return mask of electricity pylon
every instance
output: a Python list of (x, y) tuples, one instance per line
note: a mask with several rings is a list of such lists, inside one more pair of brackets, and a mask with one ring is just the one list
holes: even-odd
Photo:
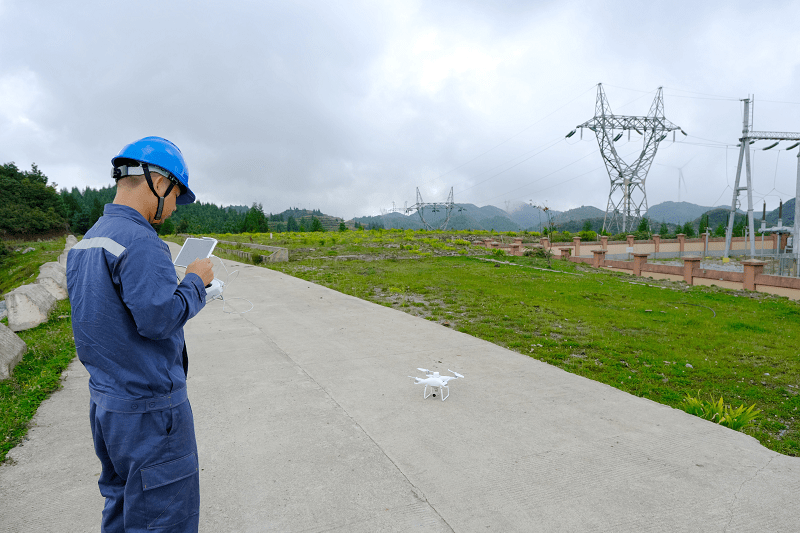
[[(587, 128), (595, 132), (602, 157), (608, 172), (611, 184), (606, 213), (604, 219), (603, 230), (614, 228), (617, 233), (625, 233), (635, 229), (648, 208), (645, 186), (645, 181), (660, 142), (672, 131), (674, 141), (674, 132), (678, 130), (687, 135), (682, 129), (665, 118), (664, 114), (663, 91), (659, 88), (647, 116), (617, 116), (613, 114), (603, 89), (602, 84), (598, 84), (595, 117), (575, 128), (582, 128)], [(632, 164), (626, 163), (618, 153), (615, 144), (623, 135), (626, 130), (630, 141), (631, 130), (642, 136), (643, 147), (641, 153)], [(567, 137), (574, 135), (574, 129)]]
[[(771, 140), (776, 142), (762, 149), (767, 150), (771, 149), (778, 145), (780, 141), (799, 141), (786, 149), (790, 150), (800, 145), (800, 133), (765, 131), (750, 131), (750, 98), (743, 99), (744, 104), (743, 121), (743, 134), (740, 140), (740, 146), (735, 183), (727, 230), (724, 257), (729, 257), (735, 216), (738, 205), (738, 196), (741, 191), (747, 191), (748, 201), (748, 223), (750, 239), (750, 254), (751, 258), (755, 256), (754, 236), (755, 236), (754, 224), (750, 154), (750, 145), (759, 140)], [(798, 152), (798, 162), (794, 225), (793, 252), (800, 265), (800, 248), (797, 244), (797, 236), (800, 231), (800, 155)], [(747, 185), (740, 187), (740, 180), (744, 161)]]
[[(421, 220), (426, 229), (431, 230), (437, 229), (440, 230), (446, 230), (448, 224), (454, 207), (453, 196), (453, 188), (451, 187), (447, 201), (443, 203), (429, 203), (423, 202), (418, 186), (416, 192), (416, 204), (405, 208), (406, 214), (415, 211), (419, 214)], [(445, 218), (442, 224), (437, 228), (433, 228), (424, 218), (424, 211), (426, 207), (430, 207), (432, 212), (437, 213), (443, 210), (446, 212)]]

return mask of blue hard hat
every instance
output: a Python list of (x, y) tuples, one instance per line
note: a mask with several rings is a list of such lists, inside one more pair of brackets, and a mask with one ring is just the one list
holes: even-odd
[(187, 166), (180, 150), (175, 144), (161, 137), (151, 136), (143, 138), (125, 146), (111, 161), (115, 167), (125, 164), (122, 160), (132, 160), (142, 163), (146, 163), (160, 167), (167, 171), (172, 175), (167, 177), (176, 179), (182, 191), (176, 200), (176, 204), (188, 204), (195, 201), (195, 194), (190, 190), (188, 185), (189, 175)]

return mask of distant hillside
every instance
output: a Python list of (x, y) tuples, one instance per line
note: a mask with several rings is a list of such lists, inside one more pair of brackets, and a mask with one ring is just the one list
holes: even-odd
[(579, 208), (575, 208), (558, 214), (553, 217), (553, 222), (558, 225), (573, 221), (582, 221), (588, 219), (604, 218), (605, 211), (592, 206), (582, 206)]
[[(782, 218), (782, 224), (785, 226), (793, 226), (794, 222), (795, 204), (795, 199), (793, 198), (783, 203)], [(768, 228), (777, 225), (779, 210), (777, 207), (775, 210), (768, 212), (766, 218)], [(762, 211), (756, 211), (754, 214), (755, 219), (760, 221), (762, 215)], [(760, 222), (756, 225), (760, 227)]]
[[(518, 231), (529, 228), (511, 217), (506, 211), (494, 206), (487, 206), (479, 207), (473, 204), (455, 204), (447, 228), (454, 230), (484, 230), (507, 231)], [(384, 215), (365, 217), (357, 217), (352, 220), (353, 224), (358, 223), (365, 227), (376, 225), (389, 229), (393, 228), (408, 229), (423, 229), (424, 225), (418, 213), (414, 212), (408, 215), (404, 215), (400, 213), (388, 213)], [(440, 206), (435, 213), (432, 207), (427, 207), (423, 214), (425, 221), (433, 227), (438, 227), (443, 223), (446, 216), (446, 210)], [(533, 207), (527, 206), (529, 210), (535, 211)]]
[(688, 221), (692, 221), (698, 219), (703, 214), (715, 208), (714, 207), (702, 206), (687, 202), (674, 202), (668, 201), (648, 207), (647, 216), (651, 221), (658, 222), (665, 222), (675, 224), (683, 224)]

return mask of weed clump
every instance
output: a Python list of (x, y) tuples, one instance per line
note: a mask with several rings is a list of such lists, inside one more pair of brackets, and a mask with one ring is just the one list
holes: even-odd
[(687, 394), (683, 401), (684, 410), (688, 413), (733, 429), (739, 431), (753, 424), (753, 422), (758, 416), (761, 411), (755, 409), (755, 404), (751, 405), (748, 409), (743, 404), (734, 409), (731, 405), (725, 405), (721, 396), (718, 401), (708, 400), (704, 400), (700, 398), (700, 391), (698, 391), (698, 397), (693, 397)]

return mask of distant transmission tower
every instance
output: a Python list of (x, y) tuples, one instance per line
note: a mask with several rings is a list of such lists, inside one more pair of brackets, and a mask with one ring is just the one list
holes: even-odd
[[(581, 128), (581, 138), (584, 127), (595, 133), (610, 178), (611, 186), (602, 230), (613, 228), (618, 233), (625, 233), (635, 229), (648, 208), (645, 186), (646, 178), (660, 142), (665, 139), (669, 131), (674, 132), (678, 130), (687, 135), (682, 129), (664, 118), (663, 90), (660, 86), (647, 116), (617, 116), (612, 113), (601, 83), (598, 86), (595, 117), (575, 128)], [(626, 163), (617, 152), (615, 145), (627, 129), (629, 141), (632, 130), (642, 136), (643, 148), (640, 154), (632, 164)], [(574, 135), (575, 129), (566, 136)]]
[[(416, 192), (416, 204), (406, 208), (406, 214), (415, 211), (419, 214), (421, 220), (425, 228), (429, 230), (446, 230), (448, 224), (454, 207), (453, 196), (453, 188), (451, 187), (447, 201), (443, 203), (427, 203), (423, 202), (418, 186)], [(432, 213), (436, 213), (444, 210), (446, 213), (443, 223), (436, 228), (432, 227), (424, 218), (424, 212), (425, 208), (431, 208)]]

